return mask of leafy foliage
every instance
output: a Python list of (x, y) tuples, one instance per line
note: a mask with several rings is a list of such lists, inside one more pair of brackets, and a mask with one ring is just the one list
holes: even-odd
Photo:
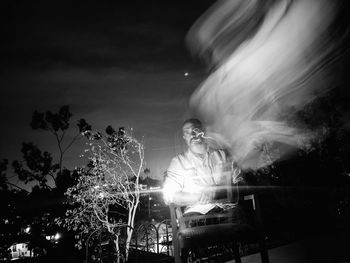
[(67, 105), (62, 107), (55, 113), (47, 110), (45, 113), (34, 111), (30, 125), (35, 130), (42, 130), (50, 132), (55, 137), (58, 149), (58, 162), (54, 161), (51, 154), (46, 151), (42, 152), (37, 146), (30, 142), (26, 142), (22, 143), (22, 149), (23, 161), (15, 160), (12, 165), (16, 174), (18, 175), (19, 179), (25, 183), (34, 182), (38, 182), (38, 185), (43, 188), (50, 188), (48, 178), (51, 178), (55, 187), (64, 192), (74, 181), (76, 174), (63, 167), (63, 158), (68, 149), (80, 138), (91, 130), (91, 126), (83, 119), (80, 119), (77, 124), (78, 132), (72, 139), (65, 141), (66, 133), (70, 126), (70, 119), (72, 115)]
[[(137, 208), (139, 204), (140, 193), (139, 180), (144, 168), (144, 150), (143, 143), (139, 142), (132, 134), (128, 134), (124, 128), (120, 128), (116, 132), (110, 125), (106, 130), (106, 134), (88, 131), (83, 134), (89, 139), (88, 148), (86, 152), (90, 162), (86, 169), (80, 169), (78, 183), (72, 187), (68, 189), (66, 193), (69, 198), (72, 208), (67, 211), (65, 218), (59, 220), (58, 223), (63, 225), (71, 230), (76, 231), (78, 241), (77, 246), (81, 249), (83, 242), (91, 238), (92, 233), (105, 230), (114, 236), (115, 249), (119, 257), (123, 254), (127, 256), (134, 225), (134, 221)], [(121, 253), (119, 245), (121, 234), (126, 231), (125, 252)]]
[(22, 143), (22, 153), (28, 169), (23, 168), (23, 164), (16, 160), (13, 163), (13, 167), (16, 174), (18, 175), (19, 179), (25, 183), (35, 180), (39, 182), (40, 186), (45, 187), (47, 182), (46, 176), (49, 175), (55, 179), (53, 174), (55, 173), (58, 168), (58, 164), (54, 164), (51, 155), (46, 151), (42, 153), (40, 149), (32, 143)]
[(32, 120), (30, 124), (33, 129), (37, 129), (50, 130), (56, 132), (60, 130), (63, 131), (67, 130), (69, 128), (69, 124), (70, 118), (72, 115), (69, 110), (69, 106), (66, 105), (61, 107), (57, 113), (52, 113), (50, 110), (45, 113), (46, 114), (35, 111), (33, 114)]
[[(247, 181), (252, 184), (294, 186), (344, 186), (350, 184), (350, 178), (349, 174), (350, 168), (350, 133), (344, 122), (344, 113), (349, 111), (350, 107), (350, 93), (347, 88), (342, 86), (330, 90), (327, 94), (319, 97), (303, 109), (297, 112), (292, 110), (285, 116), (281, 116), (293, 126), (303, 129), (312, 133), (311, 139), (299, 149), (294, 149), (294, 151), (283, 159), (271, 158), (279, 160), (264, 169), (256, 171), (249, 171), (246, 173)], [(278, 148), (267, 144), (266, 152), (263, 161), (269, 164), (269, 155), (278, 156)]]

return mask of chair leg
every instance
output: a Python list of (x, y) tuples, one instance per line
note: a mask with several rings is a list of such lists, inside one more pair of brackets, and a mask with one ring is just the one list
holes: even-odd
[(183, 249), (185, 248), (181, 249), (181, 263), (186, 263), (188, 262), (189, 250), (187, 249)]
[(181, 263), (180, 250), (180, 248), (177, 242), (174, 242), (174, 253), (175, 263)]
[(238, 243), (234, 242), (232, 243), (233, 245), (233, 251), (235, 263), (241, 263), (241, 260), (239, 252)]
[(264, 240), (260, 240), (259, 244), (260, 248), (260, 252), (261, 258), (262, 263), (269, 263), (269, 259), (268, 254), (266, 247), (265, 241)]

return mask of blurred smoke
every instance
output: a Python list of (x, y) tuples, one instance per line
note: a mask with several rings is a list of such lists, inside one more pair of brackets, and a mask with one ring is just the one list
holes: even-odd
[[(242, 168), (257, 169), (272, 162), (276, 159), (299, 147), (308, 145), (308, 141), (314, 136), (312, 132), (300, 129), (296, 123), (292, 124), (288, 122), (286, 117), (300, 110), (307, 104), (323, 94), (332, 87), (332, 70), (348, 47), (348, 25), (341, 22), (342, 2), (330, 0), (268, 0), (264, 1), (252, 0), (225, 0), (216, 2), (193, 26), (187, 36), (187, 41), (192, 52), (206, 61), (213, 72), (210, 75), (191, 96), (190, 105), (207, 125), (207, 134), (222, 146), (230, 148), (234, 158)], [(263, 148), (267, 145), (279, 145), (277, 154), (270, 155), (269, 162), (261, 159)]]

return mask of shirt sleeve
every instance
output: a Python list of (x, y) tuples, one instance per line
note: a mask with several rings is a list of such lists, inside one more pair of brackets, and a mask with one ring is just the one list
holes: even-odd
[(163, 186), (163, 197), (166, 204), (173, 202), (174, 196), (175, 193), (181, 191), (183, 188), (183, 178), (182, 167), (178, 157), (174, 157), (176, 158), (173, 158), (166, 172), (165, 179)]

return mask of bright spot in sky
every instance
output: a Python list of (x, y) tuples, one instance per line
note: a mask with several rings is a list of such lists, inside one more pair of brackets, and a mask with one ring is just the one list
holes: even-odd
[(186, 72), (184, 74), (185, 77), (189, 76), (189, 74), (190, 73)]

